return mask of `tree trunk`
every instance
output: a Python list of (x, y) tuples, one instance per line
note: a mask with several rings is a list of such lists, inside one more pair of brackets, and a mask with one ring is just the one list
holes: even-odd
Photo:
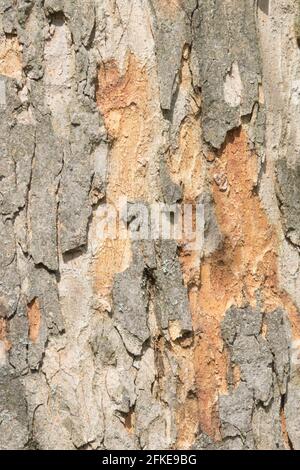
[[(300, 143), (300, 1), (292, 0), (0, 0), (0, 449), (300, 449), (300, 369), (298, 356), (300, 341), (300, 165), (299, 161)], [(151, 207), (161, 202), (167, 209), (191, 207), (193, 227), (204, 237), (200, 247), (191, 243), (184, 230), (182, 237), (140, 236)], [(117, 220), (118, 236), (110, 236), (106, 227), (120, 200), (126, 200), (126, 212)], [(198, 207), (202, 209), (202, 227), (196, 225)]]

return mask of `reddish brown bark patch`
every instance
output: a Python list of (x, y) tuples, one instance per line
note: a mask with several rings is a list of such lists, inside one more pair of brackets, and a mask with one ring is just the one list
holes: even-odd
[[(99, 67), (96, 98), (98, 106), (104, 119), (105, 125), (111, 140), (108, 167), (108, 183), (106, 193), (107, 202), (118, 208), (119, 198), (124, 196), (131, 200), (148, 200), (149, 192), (149, 185), (147, 180), (149, 159), (149, 144), (153, 139), (154, 115), (155, 111), (151, 101), (151, 94), (148, 74), (146, 69), (138, 60), (132, 52), (127, 56), (123, 69), (114, 59), (104, 63)], [(131, 243), (129, 239), (121, 239), (111, 240), (107, 239), (103, 241), (95, 257), (94, 270), (95, 291), (110, 302), (113, 280), (116, 274), (125, 270), (131, 264)]]
[(9, 37), (4, 37), (0, 42), (0, 74), (16, 79), (21, 78), (22, 70), (21, 47), (16, 36), (11, 36)]
[[(181, 262), (185, 283), (188, 289), (194, 329), (198, 334), (195, 339), (194, 360), (196, 386), (199, 409), (199, 421), (200, 429), (215, 439), (219, 438), (218, 396), (227, 391), (227, 354), (221, 336), (220, 327), (224, 314), (231, 305), (242, 307), (248, 304), (256, 308), (259, 294), (263, 312), (270, 312), (281, 306), (288, 312), (293, 329), (294, 339), (299, 337), (300, 325), (296, 307), (286, 293), (280, 288), (278, 272), (278, 253), (280, 246), (277, 228), (270, 224), (265, 210), (255, 190), (255, 184), (257, 180), (257, 156), (248, 148), (248, 138), (244, 130), (238, 130), (229, 135), (223, 149), (211, 159), (208, 176), (214, 201), (214, 208), (219, 228), (223, 238), (222, 247), (199, 263), (198, 276), (192, 256), (182, 250)], [(222, 175), (227, 184), (221, 188), (215, 175)], [(239, 383), (239, 371), (235, 370), (235, 383)]]
[(125, 195), (129, 198), (146, 200), (148, 195), (147, 174), (148, 167), (149, 143), (153, 138), (153, 131), (154, 111), (151, 102), (151, 94), (148, 74), (146, 70), (132, 53), (127, 56), (127, 58), (122, 71), (114, 60), (103, 63), (100, 67), (98, 75), (97, 98), (97, 103), (104, 119), (106, 128), (112, 142), (109, 158), (107, 197), (108, 202), (113, 203), (118, 202), (118, 198)]
[(40, 330), (41, 320), (41, 315), (39, 303), (38, 299), (35, 298), (28, 306), (27, 312), (29, 325), (29, 338), (32, 342), (36, 342), (38, 339)]

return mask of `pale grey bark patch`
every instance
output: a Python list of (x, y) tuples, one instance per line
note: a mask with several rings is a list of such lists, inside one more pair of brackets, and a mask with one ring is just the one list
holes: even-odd
[[(175, 242), (165, 241), (156, 243), (147, 242), (134, 242), (134, 257), (132, 265), (124, 272), (116, 275), (113, 290), (114, 319), (126, 346), (131, 354), (140, 355), (144, 344), (150, 335), (148, 324), (149, 320), (149, 314), (148, 310), (150, 301), (154, 301), (154, 310), (159, 329), (168, 336), (169, 322), (178, 320), (181, 332), (180, 337), (193, 332), (191, 320), (187, 292), (183, 284), (181, 271), (177, 255), (177, 247)], [(154, 299), (150, 299), (151, 289), (154, 294)]]
[(182, 188), (177, 184), (173, 182), (170, 176), (165, 160), (161, 156), (160, 161), (160, 171), (159, 173), (160, 177), (161, 189), (163, 198), (165, 203), (170, 205), (175, 204), (182, 200)]
[(160, 320), (160, 324), (163, 330), (167, 330), (170, 321), (178, 321), (180, 326), (180, 336), (191, 334), (193, 330), (188, 299), (187, 290), (183, 283), (182, 274), (177, 254), (177, 244), (173, 241), (160, 242), (156, 248), (157, 266), (153, 273), (154, 283), (157, 290), (157, 297), (155, 303), (157, 309), (158, 317)]
[[(231, 2), (214, 1), (208, 0), (200, 3), (193, 17), (193, 46), (192, 51), (194, 83), (201, 89), (203, 100), (202, 122), (204, 139), (215, 148), (220, 148), (224, 141), (228, 131), (241, 125), (241, 116), (251, 115), (255, 104), (258, 100), (258, 85), (261, 81), (260, 63), (258, 43), (253, 6), (252, 2), (238, 0)], [(238, 69), (242, 87), (239, 105), (233, 106), (227, 102), (224, 96), (224, 85), (226, 78), (231, 72), (234, 65)]]
[[(219, 401), (221, 428), (221, 433), (226, 446), (230, 443), (229, 448), (254, 449), (267, 449), (272, 450), (284, 448), (284, 437), (281, 425), (281, 419), (284, 412), (284, 402), (286, 391), (286, 384), (290, 375), (290, 330), (286, 313), (280, 310), (263, 315), (260, 311), (247, 307), (243, 309), (232, 307), (226, 314), (222, 324), (222, 334), (230, 353), (230, 362), (228, 374), (228, 380), (229, 390), (228, 395), (221, 395)], [(238, 385), (233, 383), (233, 367), (239, 367), (240, 377)], [(266, 329), (266, 337), (263, 333), (264, 325)]]
[(87, 240), (87, 232), (88, 222), (92, 212), (89, 195), (91, 190), (93, 169), (89, 157), (97, 144), (101, 139), (100, 121), (98, 113), (86, 111), (83, 108), (82, 112), (78, 112), (73, 117), (73, 121), (70, 138), (70, 145), (65, 145), (64, 162), (60, 188), (60, 195), (59, 218), (61, 225), (60, 236), (61, 248), (64, 253), (85, 245)]
[(271, 314), (267, 314), (265, 317), (265, 323), (267, 328), (266, 339), (272, 353), (274, 362), (274, 366), (277, 378), (279, 389), (281, 394), (284, 395), (287, 390), (287, 386), (290, 370), (290, 359), (289, 354), (290, 342), (290, 333), (286, 314), (281, 310), (277, 310)]
[(289, 164), (284, 160), (280, 159), (276, 164), (277, 176), (277, 195), (282, 216), (282, 221), (286, 236), (290, 242), (297, 246), (300, 245), (300, 193), (299, 189), (300, 185), (300, 166), (296, 163), (295, 165)]
[[(1, 271), (0, 292), (1, 316), (7, 322), (6, 340), (11, 344), (10, 349), (4, 353), (6, 367), (21, 377), (20, 384), (26, 382), (22, 396), (15, 391), (15, 396), (23, 400), (22, 412), (26, 419), (26, 423), (19, 418), (18, 406), (4, 410), (5, 419), (1, 419), (1, 448), (24, 448), (28, 446), (47, 446), (38, 423), (31, 431), (35, 436), (34, 445), (28, 430), (33, 424), (31, 420), (43, 415), (38, 412), (31, 415), (27, 409), (35, 400), (29, 389), (31, 371), (35, 372), (37, 381), (35, 389), (40, 397), (34, 406), (38, 408), (47, 401), (41, 371), (48, 343), (63, 334), (64, 326), (57, 286), (59, 262), (62, 246), (58, 233), (64, 221), (59, 221), (60, 188), (63, 169), (69, 162), (65, 158), (68, 139), (63, 141), (55, 120), (55, 109), (49, 99), (57, 99), (59, 90), (49, 77), (44, 54), (46, 41), (51, 41), (46, 29), (52, 26), (61, 28), (60, 17), (47, 17), (49, 12), (43, 9), (42, 2), (26, 2), (1, 2), (1, 32), (17, 37), (22, 47), (23, 78), (17, 81), (6, 76), (3, 81), (5, 89), (5, 105), (1, 109), (0, 123), (3, 142), (1, 149), (0, 179), (1, 205)], [(82, 126), (79, 131), (75, 125), (71, 140), (73, 155), (74, 183), (64, 186), (73, 207), (66, 209), (65, 214), (68, 219), (66, 249), (77, 248), (86, 243), (88, 222), (91, 212), (89, 194), (93, 171), (90, 164), (90, 156), (104, 134), (98, 130), (101, 122), (95, 107), (95, 67), (90, 67), (88, 57), (84, 68), (81, 57), (78, 68), (79, 82), (78, 100), (74, 102), (74, 109), (84, 114), (77, 119)], [(34, 341), (29, 338), (28, 306), (35, 298), (38, 302), (40, 319), (38, 326), (38, 338)], [(87, 23), (92, 22), (86, 29), (84, 44), (88, 45), (93, 27), (93, 18), (89, 13)], [(9, 404), (12, 399), (12, 389), (3, 387), (4, 398), (0, 401)], [(61, 434), (54, 447), (71, 447), (64, 444), (65, 437)], [(73, 213), (82, 211), (75, 221), (68, 216)], [(74, 234), (75, 223), (79, 228), (79, 235)], [(13, 386), (16, 381), (7, 375)], [(77, 89), (75, 77), (73, 91)], [(77, 29), (80, 21), (77, 13)], [(94, 115), (95, 126), (91, 126)], [(62, 89), (62, 95), (68, 92)]]
[(248, 388), (246, 384), (242, 383), (229, 395), (220, 397), (219, 403), (221, 426), (221, 431), (223, 439), (230, 438), (232, 441), (230, 447), (234, 449), (246, 447), (250, 448), (253, 447), (253, 439), (251, 429), (251, 421), (253, 405), (253, 392)]
[(204, 192), (201, 196), (199, 202), (201, 204), (204, 206), (204, 222), (205, 220), (204, 229), (204, 240), (203, 251), (206, 257), (212, 254), (222, 247), (223, 243), (223, 236), (219, 228), (217, 218), (215, 212), (214, 201), (212, 195), (208, 192)]
[(57, 233), (57, 200), (58, 180), (62, 165), (62, 153), (55, 139), (50, 121), (48, 117), (41, 119), (37, 126), (36, 137), (36, 143), (34, 161), (29, 199), (29, 211), (31, 236), (30, 239), (30, 252), (36, 264), (41, 264), (53, 271), (58, 270)]
[(172, 103), (180, 78), (180, 72), (183, 49), (185, 45), (191, 44), (191, 17), (196, 6), (196, 0), (183, 2), (179, 2), (178, 5), (171, 6), (171, 12), (174, 8), (174, 14), (169, 14), (165, 11), (165, 6), (160, 4), (159, 0), (148, 0), (153, 10), (153, 27), (158, 65), (158, 69), (160, 84), (160, 94), (161, 106), (163, 110), (170, 110), (172, 107)]
[(7, 368), (0, 368), (0, 411), (1, 433), (1, 450), (24, 450), (29, 439), (29, 426), (26, 403), (26, 398), (25, 389), (19, 379)]
[(300, 422), (299, 415), (300, 417), (300, 391), (299, 393), (300, 382), (299, 365), (293, 368), (290, 379), (288, 385), (285, 407), (286, 418), (287, 422), (287, 430), (292, 448), (296, 450), (300, 448), (300, 434), (299, 430)]
[(141, 261), (134, 264), (123, 273), (118, 274), (115, 279), (113, 290), (114, 316), (116, 320), (116, 324), (127, 348), (131, 354), (140, 355), (143, 344), (149, 337), (149, 330), (147, 324), (147, 295), (145, 291), (146, 287), (146, 280), (144, 276), (144, 265)]

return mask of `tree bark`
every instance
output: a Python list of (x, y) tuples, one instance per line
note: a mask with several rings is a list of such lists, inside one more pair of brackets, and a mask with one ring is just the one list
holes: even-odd
[[(298, 356), (300, 336), (300, 162), (300, 50), (300, 1), (289, 0), (0, 0), (0, 449), (300, 449), (300, 369)], [(188, 239), (132, 239), (133, 222), (139, 234), (139, 204), (146, 209), (157, 203), (190, 206), (194, 215), (197, 206), (204, 208), (204, 241), (200, 250), (192, 249)], [(125, 227), (124, 237), (99, 237), (106, 209), (116, 207), (122, 197), (128, 199), (129, 215), (118, 222)]]

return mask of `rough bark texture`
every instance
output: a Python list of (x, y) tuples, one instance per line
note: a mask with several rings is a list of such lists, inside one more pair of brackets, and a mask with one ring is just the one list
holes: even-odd
[[(300, 131), (300, 0), (0, 0), (0, 449), (300, 449), (300, 368), (291, 344), (300, 339)], [(205, 204), (205, 242), (201, 256), (175, 241), (96, 240), (104, 203), (115, 204), (122, 195), (130, 201)]]

